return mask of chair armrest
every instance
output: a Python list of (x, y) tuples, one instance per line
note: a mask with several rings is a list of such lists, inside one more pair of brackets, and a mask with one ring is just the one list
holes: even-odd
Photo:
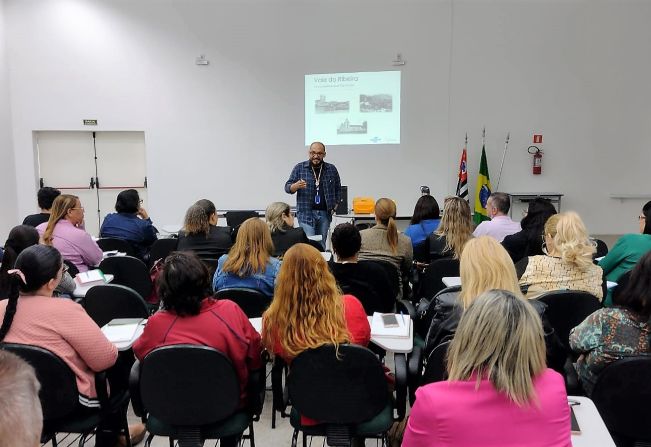
[(248, 404), (248, 409), (254, 421), (258, 421), (263, 408), (265, 395), (266, 370), (263, 365), (262, 369), (250, 370), (249, 373), (247, 388)]
[(418, 346), (414, 346), (412, 351), (409, 355), (408, 360), (407, 382), (408, 386), (409, 398), (410, 405), (413, 405), (415, 401), (415, 390), (419, 387), (423, 366), (423, 354), (422, 347)]
[(96, 392), (100, 405), (101, 410), (104, 412), (110, 412), (109, 404), (108, 387), (108, 383), (106, 371), (95, 372), (95, 388)]
[(570, 356), (568, 356), (564, 365), (563, 366), (565, 383), (566, 387), (566, 391), (568, 395), (579, 395), (579, 396), (584, 394), (583, 390), (580, 384), (578, 375), (575, 369)]
[(280, 412), (282, 417), (286, 417), (288, 415), (285, 411), (289, 400), (286, 397), (285, 389), (283, 387), (283, 377), (285, 373), (286, 365), (283, 359), (278, 356), (275, 356), (273, 364), (271, 374), (272, 391), (273, 401), (273, 409)]
[(404, 300), (398, 300), (396, 304), (396, 309), (397, 313), (401, 313), (408, 314), (412, 320), (414, 320), (416, 316), (416, 308), (410, 301), (402, 299)]
[(131, 401), (134, 412), (137, 416), (142, 417), (146, 416), (146, 411), (143, 405), (140, 393), (140, 361), (136, 360), (132, 366), (130, 373), (129, 380), (129, 385)]
[(397, 415), (394, 419), (399, 422), (404, 419), (406, 411), (407, 385), (407, 371), (406, 354), (396, 353), (394, 354), (395, 374), (395, 408)]

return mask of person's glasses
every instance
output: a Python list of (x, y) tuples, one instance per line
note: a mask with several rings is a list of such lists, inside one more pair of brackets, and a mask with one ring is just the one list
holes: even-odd
[(646, 220), (646, 217), (643, 215), (639, 215), (638, 218), (640, 220)]
[(74, 207), (69, 209), (73, 210), (79, 210), (84, 211), (84, 207)]
[(321, 152), (309, 151), (310, 156), (316, 156), (321, 157), (325, 156), (325, 152)]
[(139, 202), (140, 205), (144, 204), (143, 203), (143, 199), (140, 199)]

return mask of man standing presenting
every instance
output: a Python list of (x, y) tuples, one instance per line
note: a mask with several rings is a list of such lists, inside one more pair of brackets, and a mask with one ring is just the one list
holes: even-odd
[(320, 142), (314, 142), (309, 146), (308, 159), (295, 165), (285, 185), (285, 191), (290, 194), (297, 193), (297, 216), (299, 224), (304, 230), (308, 237), (319, 233), (322, 237), (322, 244), (325, 249), (328, 231), (334, 211), (340, 199), (341, 182), (336, 166), (323, 161), (326, 154), (325, 145)]
[(489, 197), (486, 204), (487, 213), (491, 220), (482, 222), (478, 225), (473, 234), (476, 237), (483, 235), (491, 236), (501, 243), (506, 236), (522, 231), (519, 223), (514, 221), (507, 215), (510, 208), (510, 198), (508, 194), (499, 192), (493, 192)]

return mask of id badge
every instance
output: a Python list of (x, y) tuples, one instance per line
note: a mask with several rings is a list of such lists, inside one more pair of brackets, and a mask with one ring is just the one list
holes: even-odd
[(318, 192), (317, 192), (314, 199), (314, 203), (318, 205), (320, 204), (320, 196)]

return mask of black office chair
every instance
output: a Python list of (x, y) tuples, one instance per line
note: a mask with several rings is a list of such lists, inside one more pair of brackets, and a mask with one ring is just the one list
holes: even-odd
[[(396, 404), (395, 408), (388, 390), (381, 362), (369, 349), (355, 345), (340, 345), (337, 351), (333, 345), (326, 345), (305, 351), (293, 360), (287, 380), (289, 396), (292, 406), (290, 422), (294, 429), (292, 440), (292, 447), (296, 446), (299, 431), (303, 433), (303, 446), (307, 447), (307, 436), (325, 436), (329, 446), (350, 446), (353, 437), (364, 438), (380, 438), (386, 444), (386, 433), (395, 421), (403, 419), (406, 405), (404, 356), (396, 356)], [(317, 425), (301, 425), (301, 415), (321, 422)], [(394, 418), (394, 409), (398, 411)]]
[(112, 238), (101, 238), (96, 241), (98, 245), (104, 252), (109, 251), (117, 250), (119, 252), (125, 253), (129, 256), (137, 257), (137, 252), (133, 245), (127, 241), (122, 239)]
[[(37, 378), (41, 386), (39, 394), (43, 415), (43, 428), (41, 438), (42, 444), (51, 441), (53, 446), (57, 446), (56, 433), (73, 433), (80, 434), (79, 447), (83, 446), (87, 437), (95, 431), (98, 426), (106, 416), (119, 412), (121, 420), (121, 433), (126, 434), (127, 445), (130, 446), (127, 418), (126, 414), (130, 396), (126, 390), (121, 392), (113, 391), (108, 399), (106, 373), (95, 373), (95, 384), (100, 407), (95, 409), (89, 408), (80, 409), (78, 392), (75, 374), (63, 360), (48, 350), (36, 346), (10, 343), (1, 343), (0, 348), (13, 353), (25, 360), (35, 369)], [(4, 440), (8, 445), (12, 445), (9, 440)]]
[(427, 238), (422, 242), (413, 246), (413, 257), (414, 261), (424, 263), (430, 263), (429, 240)]
[(648, 409), (648, 404), (651, 399), (651, 384), (649, 380), (651, 376), (651, 356), (645, 355), (620, 359), (604, 368), (600, 373), (596, 383), (591, 397), (609, 431), (618, 447), (630, 447), (651, 444), (651, 413)]
[(385, 261), (375, 260), (365, 260), (361, 262), (371, 262), (381, 267), (389, 279), (392, 285), (392, 293), (395, 297), (399, 297), (402, 279), (401, 272), (394, 265), (390, 263)]
[(227, 211), (224, 216), (226, 218), (227, 226), (233, 228), (238, 227), (245, 221), (250, 218), (259, 217), (259, 212), (252, 210), (235, 210), (231, 211)]
[(141, 295), (146, 301), (149, 297), (152, 290), (152, 284), (148, 268), (142, 260), (129, 256), (112, 256), (102, 260), (98, 268), (106, 274), (113, 274), (114, 276), (112, 283), (126, 286), (131, 288)]
[(248, 318), (256, 318), (261, 317), (264, 312), (270, 305), (272, 298), (257, 290), (244, 288), (228, 288), (219, 290), (213, 295), (218, 299), (228, 299), (236, 303), (244, 312)]
[(99, 285), (89, 289), (83, 301), (83, 306), (90, 317), (101, 327), (116, 318), (148, 318), (149, 312), (147, 304), (143, 298), (131, 288), (125, 286), (114, 284), (108, 284), (106, 285)]
[(596, 252), (593, 256), (593, 258), (597, 258), (602, 257), (607, 255), (609, 250), (607, 245), (603, 240), (592, 238), (592, 239), (596, 244)]
[(168, 437), (172, 446), (174, 440), (178, 440), (180, 446), (201, 446), (206, 439), (238, 438), (248, 427), (250, 446), (254, 447), (254, 436), (253, 421), (258, 419), (262, 408), (261, 392), (264, 388), (264, 375), (252, 372), (248, 388), (248, 396), (251, 403), (248, 408), (240, 408), (240, 383), (236, 372), (230, 360), (218, 350), (204, 346), (182, 344), (158, 348), (149, 353), (142, 361), (134, 363), (130, 379), (130, 387), (134, 412), (139, 416), (146, 416), (146, 424), (149, 434), (145, 445), (149, 447), (155, 435)]
[(374, 312), (387, 313), (392, 313), (396, 304), (395, 298), (389, 302), (381, 302), (382, 299), (371, 286), (373, 278), (368, 278), (363, 281), (350, 278), (345, 278), (347, 279), (337, 281), (343, 293), (355, 296), (360, 302), (362, 304), (367, 315), (373, 315)]
[(429, 354), (425, 363), (425, 366), (420, 381), (420, 385), (423, 385), (436, 382), (447, 380), (446, 357), (451, 341), (446, 341), (435, 347)]
[(441, 281), (443, 277), (455, 277), (459, 276), (459, 260), (450, 258), (443, 258), (432, 261), (420, 277), (419, 282), (419, 288), (414, 295), (417, 298), (430, 298), (435, 296), (440, 291), (446, 288), (445, 284)]
[(149, 262), (148, 267), (151, 268), (155, 262), (159, 259), (165, 259), (169, 254), (177, 249), (178, 243), (178, 238), (165, 238), (163, 239), (159, 239), (154, 242), (151, 247), (149, 255)]
[(68, 274), (73, 278), (75, 278), (78, 273), (79, 275), (79, 271), (75, 264), (69, 261), (64, 259), (63, 262), (68, 268)]
[(545, 293), (536, 298), (547, 305), (545, 313), (545, 317), (552, 327), (559, 340), (568, 352), (570, 352), (569, 341), (569, 332), (591, 314), (602, 307), (598, 299), (593, 295), (587, 292), (570, 290), (559, 290)]

